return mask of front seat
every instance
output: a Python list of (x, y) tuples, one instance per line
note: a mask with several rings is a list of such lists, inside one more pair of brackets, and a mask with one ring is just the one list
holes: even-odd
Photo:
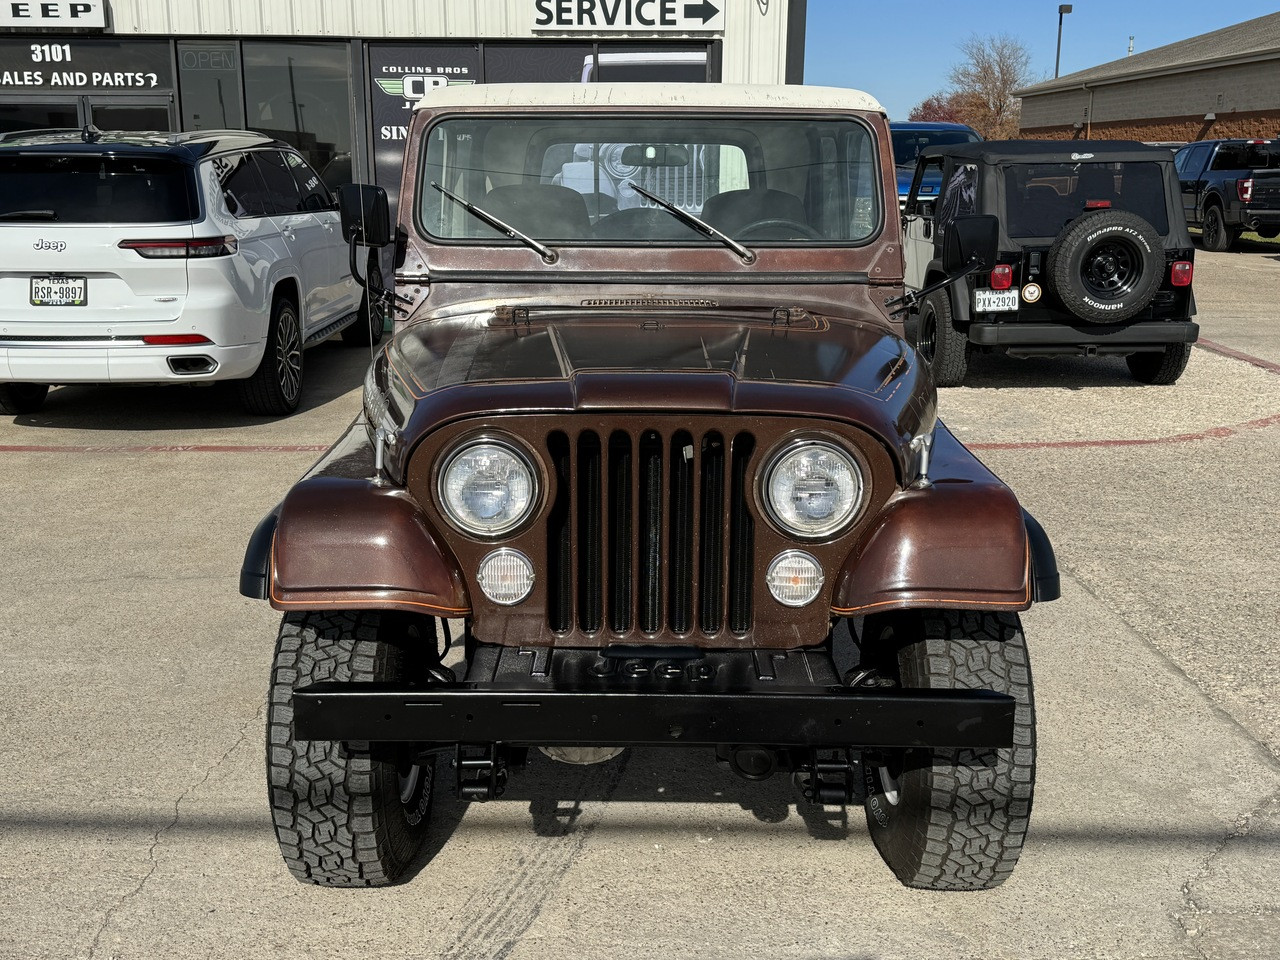
[(580, 240), (590, 238), (590, 224), (587, 207), (582, 195), (575, 190), (558, 185), (529, 183), (498, 186), (488, 192), (477, 205), (487, 212), (533, 238), (541, 240)]
[(807, 224), (807, 218), (803, 202), (794, 195), (780, 190), (765, 188), (750, 188), (723, 192), (708, 198), (703, 207), (702, 218), (729, 235), (752, 223), (767, 220), (785, 220)]

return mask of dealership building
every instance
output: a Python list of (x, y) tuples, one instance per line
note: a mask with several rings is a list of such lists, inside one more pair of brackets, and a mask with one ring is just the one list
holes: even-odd
[(1022, 100), (1020, 136), (1032, 138), (1067, 139), (1131, 139), (1147, 141), (1180, 142), (1214, 138), (1280, 136), (1280, 13), (1274, 13), (1013, 91)]
[(0, 132), (94, 124), (100, 129), (181, 131), (231, 128), (261, 131), (297, 146), (331, 185), (350, 181), (375, 182), (396, 191), (409, 112), (422, 93), (433, 86), (501, 82), (692, 81), (748, 83), (801, 83), (804, 55), (806, 0), (270, 0), (0, 0)]

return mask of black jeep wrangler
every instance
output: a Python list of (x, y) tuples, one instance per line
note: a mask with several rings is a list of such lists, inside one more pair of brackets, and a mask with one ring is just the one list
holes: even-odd
[[(922, 150), (903, 214), (906, 288), (914, 293), (906, 304), (916, 316), (916, 340), (939, 386), (958, 386), (964, 380), (971, 350), (1001, 350), (1013, 356), (1124, 354), (1133, 377), (1146, 384), (1173, 384), (1183, 372), (1198, 334), (1191, 284), (1194, 252), (1181, 209), (1179, 185), (1170, 150), (1126, 141), (1003, 141), (944, 146)], [(943, 248), (949, 226), (957, 217), (990, 213), (1000, 220), (999, 252), (994, 265), (973, 266), (964, 278), (950, 285), (944, 281)], [(936, 197), (919, 192), (922, 183), (940, 178), (944, 187)]]

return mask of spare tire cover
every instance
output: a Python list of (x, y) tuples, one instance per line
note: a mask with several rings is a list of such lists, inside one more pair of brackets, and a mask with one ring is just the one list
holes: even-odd
[(1148, 305), (1162, 281), (1165, 267), (1161, 237), (1146, 220), (1131, 212), (1108, 210), (1086, 215), (1068, 224), (1055, 240), (1048, 253), (1047, 266), (1049, 285), (1064, 307), (1082, 320), (1093, 323), (1116, 323), (1132, 318)]

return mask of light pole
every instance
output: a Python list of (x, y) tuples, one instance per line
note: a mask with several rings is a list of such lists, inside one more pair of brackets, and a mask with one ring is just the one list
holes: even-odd
[(1060, 56), (1063, 19), (1064, 15), (1072, 12), (1072, 4), (1060, 4), (1058, 8), (1059, 18), (1057, 45), (1057, 51), (1055, 59), (1055, 79), (1059, 76)]

